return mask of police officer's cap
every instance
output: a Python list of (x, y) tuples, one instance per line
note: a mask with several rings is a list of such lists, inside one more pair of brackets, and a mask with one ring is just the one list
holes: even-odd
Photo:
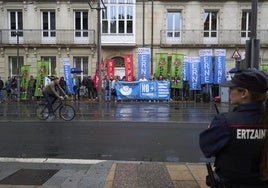
[(225, 87), (239, 87), (247, 89), (253, 91), (261, 93), (266, 93), (268, 90), (268, 75), (263, 72), (259, 71), (256, 69), (247, 69), (239, 71), (232, 77), (232, 80), (223, 82), (220, 85), (220, 86)]

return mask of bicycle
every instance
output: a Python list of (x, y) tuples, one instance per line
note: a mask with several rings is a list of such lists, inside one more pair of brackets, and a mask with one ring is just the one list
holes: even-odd
[[(58, 110), (59, 116), (60, 118), (66, 121), (71, 121), (75, 116), (75, 111), (73, 107), (73, 106), (70, 105), (65, 103), (64, 100), (58, 99), (56, 99), (53, 103), (52, 108), (53, 106), (53, 111), (54, 115)], [(36, 108), (36, 113), (37, 117), (41, 120), (45, 120), (49, 117), (48, 104), (46, 103), (40, 103)]]

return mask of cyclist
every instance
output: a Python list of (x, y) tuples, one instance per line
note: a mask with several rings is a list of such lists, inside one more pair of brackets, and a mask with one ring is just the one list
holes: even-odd
[[(58, 99), (64, 100), (63, 99), (68, 97), (65, 92), (61, 87), (59, 83), (59, 78), (55, 77), (51, 77), (51, 82), (44, 87), (42, 92), (45, 99), (48, 105), (49, 116), (47, 120), (53, 120), (55, 117), (52, 106), (54, 102)], [(59, 94), (60, 93), (64, 95), (64, 97)], [(59, 93), (58, 91), (59, 89)]]

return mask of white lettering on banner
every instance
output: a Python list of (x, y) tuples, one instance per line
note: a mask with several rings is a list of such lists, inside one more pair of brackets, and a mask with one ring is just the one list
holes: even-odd
[(222, 80), (221, 79), (223, 75), (223, 71), (222, 62), (222, 60), (223, 62), (222, 57), (218, 57), (218, 68), (217, 77), (217, 81), (219, 84)]
[(263, 139), (265, 136), (266, 130), (264, 129), (237, 129), (237, 139)]
[(210, 65), (209, 67), (209, 61), (208, 57), (204, 57), (204, 75), (205, 83), (207, 83), (211, 80), (209, 80), (210, 72), (210, 68), (209, 70)]
[(142, 75), (146, 75), (147, 69), (146, 71), (147, 66), (146, 68), (147, 63), (146, 60), (146, 55), (141, 55), (141, 73)]
[(150, 91), (149, 84), (141, 84), (141, 92), (144, 93), (148, 93)]

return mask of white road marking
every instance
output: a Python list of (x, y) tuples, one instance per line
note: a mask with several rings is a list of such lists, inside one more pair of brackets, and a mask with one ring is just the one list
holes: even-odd
[(6, 158), (0, 157), (0, 162), (13, 162), (30, 163), (50, 163), (67, 164), (95, 164), (106, 161), (107, 160), (97, 160), (79, 159), (66, 159), (48, 158)]

